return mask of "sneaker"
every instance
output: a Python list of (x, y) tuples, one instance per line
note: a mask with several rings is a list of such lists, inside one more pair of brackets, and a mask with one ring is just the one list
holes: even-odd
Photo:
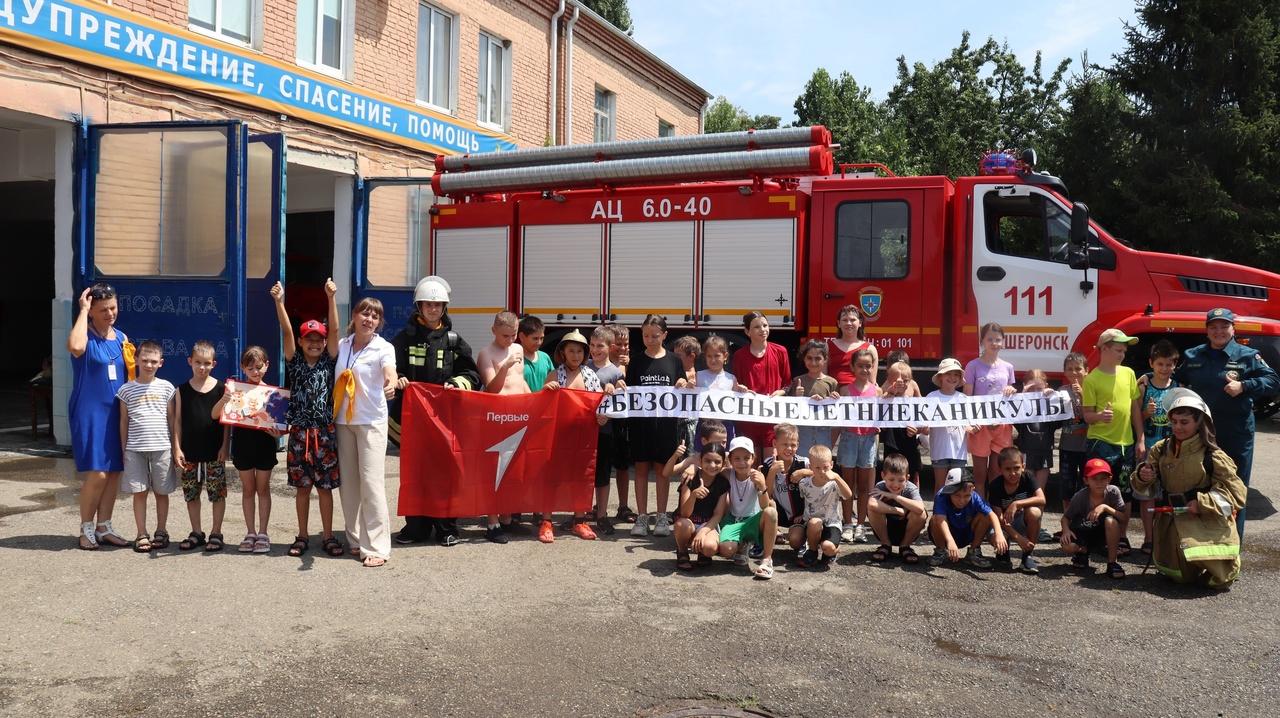
[(639, 537), (647, 536), (649, 534), (648, 523), (648, 514), (641, 514), (636, 517), (634, 526), (631, 530), (631, 535)]
[(852, 541), (859, 543), (867, 543), (867, 538), (865, 528), (862, 524), (857, 524), (854, 528)]
[(807, 545), (800, 547), (796, 552), (796, 558), (797, 562), (802, 561), (805, 559), (808, 549)]
[(594, 540), (597, 538), (596, 534), (589, 526), (585, 520), (580, 520), (573, 523), (571, 530), (572, 533), (585, 540)]
[(988, 568), (992, 566), (992, 561), (983, 556), (983, 552), (981, 547), (974, 548), (972, 547), (966, 551), (965, 562), (977, 568)]
[(488, 528), (485, 535), (486, 539), (492, 543), (501, 544), (507, 544), (509, 540), (500, 523), (499, 525)]
[(659, 512), (657, 516), (653, 533), (654, 537), (665, 537), (671, 535), (670, 521), (668, 514), (664, 512)]
[(439, 542), (441, 546), (448, 547), (452, 547), (458, 545), (459, 539), (457, 535), (451, 534), (446, 534)]
[(1021, 563), (1021, 571), (1028, 574), (1038, 574), (1039, 570), (1037, 561), (1031, 554), (1024, 554)]
[(927, 562), (930, 566), (937, 567), (941, 566), (947, 559), (947, 553), (945, 549), (940, 547), (935, 547), (931, 556), (927, 560)]
[(601, 516), (595, 520), (597, 529), (602, 533), (606, 535), (612, 535), (615, 533), (615, 529), (611, 520), (606, 516)]
[(511, 514), (510, 525), (513, 526), (520, 524), (522, 519), (522, 514), (519, 513)]
[(549, 520), (542, 520), (539, 525), (540, 525), (538, 537), (541, 542), (546, 543), (550, 543), (554, 542), (554, 536), (552, 524)]
[(1058, 541), (1054, 536), (1044, 529), (1042, 528), (1039, 532), (1037, 540), (1037, 543), (1050, 543)]
[(842, 531), (841, 538), (842, 541), (848, 543), (853, 541), (855, 529), (853, 524), (845, 524)]
[(748, 556), (752, 559), (758, 560), (762, 558), (764, 554), (763, 546), (757, 545), (752, 545), (748, 551)]
[(397, 544), (410, 544), (421, 543), (427, 540), (427, 539), (411, 531), (407, 527), (397, 534), (394, 539)]

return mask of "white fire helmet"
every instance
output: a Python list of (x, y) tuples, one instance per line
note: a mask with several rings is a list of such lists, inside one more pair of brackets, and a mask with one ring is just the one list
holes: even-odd
[(1191, 408), (1199, 411), (1212, 420), (1211, 411), (1202, 397), (1195, 392), (1187, 388), (1177, 387), (1166, 392), (1162, 401), (1166, 414), (1178, 408)]
[(423, 301), (448, 303), (451, 289), (448, 283), (439, 276), (431, 275), (419, 281), (415, 288), (414, 299), (415, 304)]

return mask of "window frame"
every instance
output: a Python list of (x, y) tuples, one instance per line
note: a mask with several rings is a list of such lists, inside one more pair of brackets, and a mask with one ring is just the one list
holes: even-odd
[[(342, 24), (340, 31), (340, 67), (336, 68), (303, 58), (298, 53), (301, 44), (298, 40), (298, 34), (302, 29), (295, 18), (295, 61), (300, 66), (342, 80), (349, 80), (353, 73), (355, 6), (355, 0), (338, 0), (341, 4)], [(318, 53), (322, 53), (322, 27), (323, 17), (321, 5), (325, 0), (299, 0), (299, 2), (313, 3), (316, 9), (315, 46)], [(300, 10), (295, 17), (300, 17)]]
[(215, 4), (215, 28), (211, 29), (196, 24), (191, 21), (191, 2), (188, 0), (188, 29), (195, 33), (234, 45), (254, 50), (260, 50), (262, 45), (263, 21), (263, 12), (264, 0), (249, 0), (250, 25), (248, 42), (224, 34), (221, 29), (222, 5), (227, 0), (212, 0)]
[[(659, 118), (658, 121), (658, 137), (672, 137), (676, 136), (676, 128), (675, 124)], [(664, 129), (667, 132), (664, 134)]]
[[(418, 4), (418, 33), (415, 39), (417, 46), (415, 50), (415, 101), (418, 105), (456, 116), (458, 104), (458, 60), (460, 41), (460, 19), (458, 14), (451, 12), (440, 6), (425, 0), (420, 0)], [(449, 36), (446, 40), (448, 44), (448, 74), (449, 87), (445, 106), (430, 101), (431, 90), (430, 82), (434, 77), (431, 64), (433, 57), (432, 48), (427, 49), (425, 67), (422, 59), (424, 49), (420, 43), (422, 14), (424, 9), (430, 9), (433, 19), (435, 12), (447, 17), (451, 20)], [(419, 95), (419, 83), (425, 71), (428, 82), (426, 99)], [(434, 33), (434, 23), (431, 31)]]
[[(593, 105), (593, 142), (609, 142), (617, 139), (617, 94), (598, 84), (594, 86)], [(607, 136), (601, 137), (599, 131), (602, 117), (608, 124)], [(602, 111), (600, 107), (600, 101), (603, 96), (608, 108)]]
[[(497, 34), (481, 28), (478, 32), (480, 39), (477, 60), (477, 93), (476, 122), (479, 126), (507, 133), (511, 124), (511, 92), (512, 42)], [(501, 122), (496, 124), (488, 120), (490, 104), (481, 104), (485, 102), (491, 103), (494, 98), (480, 95), (480, 83), (484, 78), (480, 78), (480, 57), (489, 57), (490, 47), (495, 45), (502, 48), (501, 86), (498, 91), (501, 97), (497, 98), (502, 104), (500, 110)], [(489, 67), (488, 77), (492, 77), (493, 68)]]
[[(1070, 212), (1047, 196), (1037, 192), (1011, 197), (1001, 197), (994, 193), (988, 193), (984, 198), (984, 243), (989, 251), (998, 255), (1059, 264), (1069, 264), (1072, 257), (1072, 249), (1069, 236)], [(1016, 218), (1030, 220), (1027, 224), (1036, 227), (1039, 235), (1037, 239), (1037, 254), (1030, 254), (1014, 250), (1022, 247), (1005, 246), (1003, 239), (1005, 235), (1003, 221), (1007, 218)], [(999, 203), (1011, 204), (1016, 201), (1025, 201), (1031, 205), (1032, 212), (1010, 212), (1008, 207), (995, 206)], [(1060, 236), (1061, 241), (1054, 243), (1055, 235), (1051, 230), (1055, 226), (1067, 229)], [(1057, 216), (1050, 217), (1055, 211)]]
[[(839, 281), (901, 281), (909, 278), (911, 274), (912, 205), (909, 200), (901, 198), (875, 198), (842, 201), (835, 207), (832, 249), (832, 273)], [(872, 271), (867, 271), (865, 276), (857, 276), (844, 272), (840, 259), (842, 236), (840, 231), (842, 210), (849, 205), (888, 205), (895, 204), (902, 206), (906, 222), (903, 246), (907, 250), (902, 262), (902, 274), (893, 275), (887, 274), (882, 260), (881, 271), (879, 275)], [(884, 240), (880, 238), (879, 243), (869, 249), (878, 251), (883, 246)], [(872, 229), (875, 225), (874, 212), (873, 207)], [(868, 266), (874, 268), (874, 261), (870, 261)], [(876, 238), (872, 237), (871, 242), (877, 242)], [(868, 258), (873, 258), (875, 254), (870, 254)], [(857, 238), (850, 236), (851, 240)]]

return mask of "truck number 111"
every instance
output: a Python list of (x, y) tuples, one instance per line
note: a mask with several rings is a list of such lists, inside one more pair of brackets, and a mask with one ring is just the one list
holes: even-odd
[(1018, 310), (1019, 298), (1025, 298), (1027, 307), (1026, 314), (1032, 316), (1036, 315), (1036, 299), (1041, 298), (1044, 303), (1044, 315), (1052, 315), (1052, 285), (1044, 287), (1038, 294), (1035, 286), (1030, 286), (1020, 293), (1016, 285), (1010, 288), (1003, 296), (1010, 299), (1011, 315), (1015, 317), (1019, 314)]

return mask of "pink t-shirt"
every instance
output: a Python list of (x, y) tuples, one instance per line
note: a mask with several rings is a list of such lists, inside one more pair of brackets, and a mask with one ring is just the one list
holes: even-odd
[[(876, 384), (873, 382), (868, 382), (867, 386), (860, 392), (856, 390), (852, 383), (848, 387), (850, 396), (855, 397), (865, 397), (876, 398), (878, 393)], [(851, 433), (858, 435), (868, 435), (877, 433), (877, 429), (873, 427), (859, 427), (846, 429)]]

